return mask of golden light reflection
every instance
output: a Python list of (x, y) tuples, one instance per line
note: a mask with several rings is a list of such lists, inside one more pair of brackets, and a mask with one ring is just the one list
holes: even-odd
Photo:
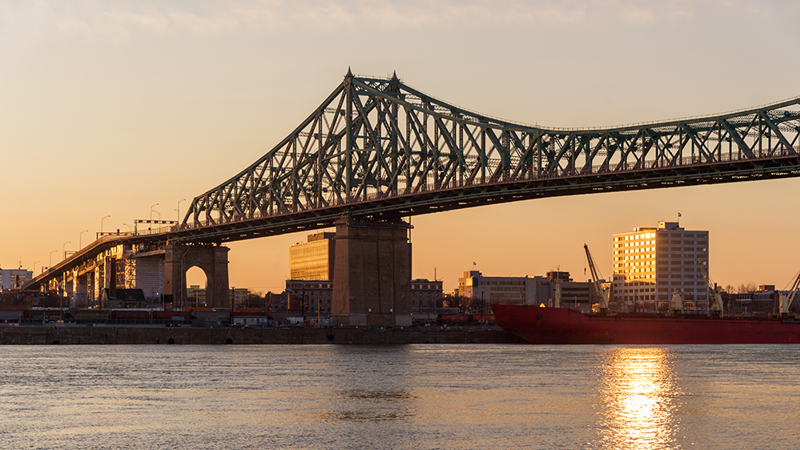
[(678, 394), (669, 350), (654, 348), (620, 348), (609, 352), (601, 390), (603, 401), (603, 408), (601, 422), (605, 420), (603, 438), (605, 448), (624, 449), (653, 449), (668, 448), (674, 439), (678, 423), (676, 412)]

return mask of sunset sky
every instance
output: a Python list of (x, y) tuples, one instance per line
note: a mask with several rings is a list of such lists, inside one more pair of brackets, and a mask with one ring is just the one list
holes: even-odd
[[(74, 1), (0, 1), (0, 192), (3, 198), (0, 225), (0, 268), (40, 268), (62, 260), (62, 249), (76, 250), (83, 229), (82, 245), (88, 244), (103, 224), (105, 230), (125, 229), (135, 219), (148, 219), (152, 204), (162, 219), (176, 220), (179, 200), (184, 213), (192, 198), (223, 182), (262, 156), (306, 118), (340, 82), (350, 66), (355, 74), (389, 76), (394, 70), (406, 84), (458, 106), (513, 121), (563, 127), (605, 126), (725, 112), (800, 96), (800, 1), (489, 1)], [(413, 217), (413, 277), (442, 278), (450, 291), (463, 271), (474, 268), (492, 276), (540, 275), (558, 267), (585, 281), (583, 243), (587, 243), (606, 278), (611, 274), (611, 235), (680, 218), (683, 228), (710, 230), (710, 276), (721, 285), (748, 283), (787, 285), (800, 268), (800, 212), (796, 198), (800, 179), (545, 199)], [(303, 233), (230, 244), (230, 285), (260, 291), (281, 291), (288, 276), (288, 245), (306, 240)]]

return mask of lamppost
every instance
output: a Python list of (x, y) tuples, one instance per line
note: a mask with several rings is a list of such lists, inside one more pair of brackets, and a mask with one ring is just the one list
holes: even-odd
[(79, 237), (79, 251), (82, 247), (82, 234), (88, 232), (88, 230), (84, 230), (80, 232)]
[(42, 261), (36, 261), (33, 265), (33, 274), (35, 278), (35, 269), (36, 264), (40, 263)]
[(106, 218), (110, 218), (112, 216), (110, 215), (106, 215), (101, 219), (101, 223), (100, 232), (102, 236), (103, 230), (103, 223)]
[(177, 206), (178, 206), (176, 210), (177, 214), (177, 222), (180, 222), (180, 203), (186, 201), (186, 199), (181, 199), (180, 201), (179, 199)]
[(70, 241), (66, 241), (62, 246), (62, 251), (64, 255), (64, 259), (66, 259), (66, 255), (65, 246), (70, 243), (72, 242)]
[(53, 250), (55, 251), (51, 251), (49, 257), (49, 262), (48, 271), (52, 266), (52, 255), (53, 253), (57, 253), (57, 250)]
[(128, 226), (129, 227), (129, 231), (133, 231), (133, 227), (130, 225), (126, 223), (123, 223), (124, 226)]
[[(152, 215), (154, 211), (154, 207), (159, 205), (159, 203), (155, 203), (157, 204), (153, 204), (150, 209), (150, 213), (148, 227), (148, 231), (152, 229), (152, 223), (151, 225), (152, 219)], [(159, 214), (159, 219), (160, 217), (160, 212)]]

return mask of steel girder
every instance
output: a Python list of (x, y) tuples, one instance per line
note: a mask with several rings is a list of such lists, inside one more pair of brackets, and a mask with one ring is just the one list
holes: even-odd
[[(330, 217), (345, 214), (380, 217), (411, 215), (471, 206), (476, 202), (509, 201), (546, 196), (736, 181), (764, 177), (800, 175), (798, 161), (800, 141), (800, 98), (752, 109), (714, 116), (600, 129), (548, 129), (509, 122), (481, 115), (446, 103), (407, 86), (394, 76), (389, 79), (355, 77), (349, 71), (340, 86), (293, 132), (254, 164), (224, 183), (194, 199), (174, 238), (179, 241), (226, 241), (331, 225)], [(279, 225), (289, 219), (293, 226)]]

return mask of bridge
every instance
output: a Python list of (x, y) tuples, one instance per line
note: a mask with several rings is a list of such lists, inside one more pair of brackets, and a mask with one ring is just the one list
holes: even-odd
[[(322, 104), (289, 135), (256, 162), (218, 186), (194, 198), (187, 213), (179, 225), (132, 236), (105, 236), (31, 281), (25, 287), (57, 286), (66, 291), (67, 280), (95, 270), (94, 284), (112, 285), (108, 280), (114, 276), (127, 286), (127, 265), (111, 271), (107, 260), (126, 261), (160, 258), (169, 266), (153, 284), (164, 287), (156, 292), (182, 297), (185, 268), (200, 264), (205, 272), (224, 271), (217, 281), (227, 289), (226, 249), (222, 243), (322, 228), (369, 224), (402, 228), (404, 217), (484, 205), (548, 197), (795, 177), (800, 175), (800, 97), (717, 115), (595, 129), (539, 127), (506, 121), (449, 104), (406, 85), (395, 74), (389, 79), (355, 76), (350, 71)], [(223, 306), (227, 291), (219, 288), (217, 303)]]

